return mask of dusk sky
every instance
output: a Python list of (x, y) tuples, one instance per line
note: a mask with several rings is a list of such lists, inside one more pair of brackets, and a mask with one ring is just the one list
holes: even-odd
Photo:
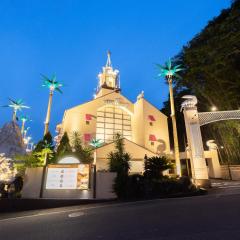
[[(154, 63), (164, 63), (168, 58), (176, 55), (186, 43), (192, 39), (213, 17), (218, 15), (221, 10), (230, 6), (230, 0), (172, 0), (164, 1), (160, 0), (138, 1), (129, 0), (117, 1), (109, 1), (91, 0), (87, 1), (73, 0), (1, 0), (0, 7), (0, 68), (1, 72), (0, 105), (6, 105), (9, 97), (15, 99), (21, 98), (32, 109), (24, 111), (33, 120), (30, 124), (30, 134), (36, 142), (42, 137), (44, 128), (43, 122), (46, 114), (48, 99), (48, 89), (43, 88), (40, 73), (50, 76), (55, 72), (58, 80), (64, 84), (63, 95), (57, 92), (54, 94), (50, 130), (55, 136), (55, 125), (62, 120), (64, 110), (92, 99), (94, 90), (97, 85), (97, 75), (106, 61), (106, 53), (108, 49), (112, 52), (112, 59), (113, 67), (120, 70), (122, 93), (134, 103), (139, 93), (144, 90), (146, 99), (156, 106), (161, 108), (168, 95), (168, 88), (163, 79), (156, 79), (157, 72)], [(11, 120), (12, 112), (7, 108), (1, 108), (0, 121), (1, 126), (6, 122)]]

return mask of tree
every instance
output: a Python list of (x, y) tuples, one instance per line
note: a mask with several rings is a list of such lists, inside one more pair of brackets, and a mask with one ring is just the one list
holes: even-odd
[(54, 91), (58, 91), (58, 92), (62, 93), (61, 89), (60, 89), (63, 85), (57, 81), (56, 80), (56, 75), (53, 75), (53, 77), (51, 79), (43, 75), (42, 76), (44, 80), (43, 86), (48, 88), (49, 90), (49, 98), (47, 111), (45, 125), (44, 131), (44, 135), (46, 135), (47, 134), (49, 130), (50, 114), (51, 114), (52, 100)]
[(37, 152), (43, 151), (41, 150), (44, 149), (47, 143), (48, 146), (49, 144), (50, 149), (53, 150), (54, 148), (53, 140), (52, 136), (50, 132), (48, 132), (44, 135), (43, 139), (38, 142), (34, 150), (32, 151)]
[(69, 138), (67, 133), (66, 131), (63, 135), (57, 148), (56, 155), (57, 158), (61, 157), (65, 155), (73, 153), (72, 152), (72, 148), (70, 144)]
[(144, 176), (147, 179), (153, 180), (158, 180), (163, 178), (163, 171), (168, 170), (173, 168), (173, 164), (171, 162), (168, 158), (164, 156), (160, 157), (156, 156), (150, 157), (152, 158), (145, 157), (144, 170), (145, 168)]
[[(239, 108), (240, 97), (239, 93), (240, 89), (240, 44), (239, 40), (240, 32), (240, 11), (240, 0), (232, 1), (231, 7), (222, 11), (221, 14), (208, 23), (206, 27), (189, 42), (175, 58), (175, 64), (180, 64), (183, 66), (182, 79), (174, 79), (175, 103), (176, 109), (180, 109), (180, 105), (182, 101), (180, 98), (185, 90), (198, 97), (198, 107), (199, 111), (210, 111), (211, 106), (215, 106), (220, 110), (235, 110)], [(231, 162), (239, 163), (240, 155), (240, 122), (232, 120), (210, 124), (202, 127), (202, 133), (204, 142), (208, 139), (215, 139), (217, 144), (224, 147), (222, 151), (223, 159), (228, 158)], [(185, 135), (184, 125), (183, 127), (178, 124), (183, 131), (179, 133), (180, 137)], [(165, 110), (169, 112), (170, 106), (165, 105)], [(177, 118), (183, 118), (179, 115)]]
[(132, 159), (129, 153), (125, 152), (123, 138), (121, 138), (120, 134), (117, 134), (115, 138), (115, 151), (113, 151), (108, 154), (109, 166), (109, 170), (112, 172), (116, 172), (117, 174), (113, 187), (115, 192), (119, 198), (124, 198), (126, 194), (126, 188), (128, 180), (128, 174), (130, 167), (130, 163), (128, 162)]
[(10, 104), (2, 107), (9, 107), (13, 109), (13, 121), (16, 121), (17, 119), (17, 111), (20, 111), (25, 108), (26, 109), (31, 108), (28, 106), (24, 105), (23, 101), (22, 99), (14, 100), (9, 98)]
[(14, 181), (17, 172), (16, 169), (14, 167), (12, 159), (8, 158), (5, 157), (4, 154), (0, 154), (0, 183), (10, 183)]
[(182, 65), (176, 65), (174, 67), (170, 59), (168, 60), (170, 61), (166, 62), (165, 66), (157, 65), (160, 71), (161, 72), (157, 75), (160, 76), (164, 76), (167, 81), (169, 85), (169, 92), (171, 111), (172, 125), (172, 129), (174, 144), (174, 153), (175, 157), (177, 174), (180, 176), (181, 174), (180, 158), (179, 151), (179, 146), (178, 139), (177, 128), (175, 112), (174, 98), (173, 89), (172, 82), (173, 84), (173, 79), (176, 78), (181, 79), (180, 75), (178, 75), (178, 72), (182, 71), (183, 69), (179, 67)]
[(87, 164), (92, 162), (93, 160), (92, 153), (90, 148), (82, 145), (81, 139), (81, 135), (77, 132), (73, 132), (70, 139), (71, 141), (72, 150), (73, 154), (74, 155), (82, 162), (80, 163), (85, 163)]

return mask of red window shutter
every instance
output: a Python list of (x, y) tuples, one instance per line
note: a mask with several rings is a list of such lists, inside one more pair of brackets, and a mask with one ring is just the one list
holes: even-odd
[(153, 115), (148, 115), (148, 119), (151, 121), (156, 121)]
[(91, 140), (91, 134), (84, 134), (84, 141), (88, 142), (89, 141)]
[(90, 114), (85, 114), (85, 120), (88, 121), (92, 120), (92, 115)]
[(149, 137), (149, 141), (157, 141), (156, 136), (152, 134), (150, 134)]

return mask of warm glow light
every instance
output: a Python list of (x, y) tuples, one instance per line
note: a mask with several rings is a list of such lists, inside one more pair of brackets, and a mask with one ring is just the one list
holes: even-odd
[(217, 111), (217, 107), (216, 106), (212, 106), (211, 109), (211, 111)]

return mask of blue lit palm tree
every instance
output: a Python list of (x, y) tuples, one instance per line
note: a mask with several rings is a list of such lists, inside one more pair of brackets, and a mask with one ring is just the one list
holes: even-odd
[(159, 67), (160, 72), (158, 75), (158, 76), (163, 77), (168, 81), (169, 87), (170, 98), (171, 112), (172, 124), (173, 128), (174, 148), (175, 159), (176, 163), (177, 173), (180, 177), (181, 175), (181, 168), (180, 163), (179, 148), (177, 130), (176, 119), (175, 112), (174, 99), (173, 92), (173, 88), (172, 84), (173, 78), (179, 78), (180, 80), (181, 76), (177, 73), (183, 70), (180, 65), (173, 66), (173, 65), (170, 58), (165, 64), (165, 66), (162, 66), (157, 64), (158, 69)]
[(94, 166), (96, 164), (96, 160), (97, 156), (96, 157), (97, 153), (96, 155), (96, 149), (102, 145), (102, 141), (99, 139), (92, 139), (90, 142), (90, 144), (93, 148), (94, 146)]
[(96, 198), (96, 166), (97, 152), (97, 148), (101, 146), (102, 145), (102, 141), (99, 139), (92, 139), (90, 142), (90, 144), (93, 148), (94, 146), (94, 156), (93, 169), (94, 173), (93, 188), (93, 198)]
[(164, 77), (169, 81), (167, 82), (171, 81), (172, 82), (173, 77), (181, 79), (181, 76), (177, 73), (183, 70), (184, 69), (180, 67), (182, 66), (180, 65), (173, 66), (170, 58), (165, 64), (166, 65), (162, 66), (158, 64), (157, 65), (158, 69), (159, 67), (160, 72), (157, 76)]
[(21, 130), (22, 135), (24, 135), (25, 125), (25, 124), (27, 121), (31, 121), (31, 120), (28, 116), (24, 115), (20, 116), (20, 119), (22, 123)]
[(10, 104), (8, 105), (2, 106), (5, 107), (9, 107), (13, 109), (13, 121), (16, 121), (17, 119), (17, 111), (21, 111), (23, 109), (28, 109), (31, 107), (24, 105), (24, 104), (22, 99), (14, 100), (9, 98)]
[(49, 126), (50, 118), (52, 103), (53, 92), (56, 91), (62, 93), (61, 89), (60, 89), (63, 85), (57, 81), (56, 80), (56, 75), (53, 75), (53, 77), (51, 79), (43, 75), (42, 75), (44, 82), (42, 86), (49, 88), (50, 92), (49, 93), (49, 97), (47, 113), (45, 122), (44, 135), (49, 131)]

